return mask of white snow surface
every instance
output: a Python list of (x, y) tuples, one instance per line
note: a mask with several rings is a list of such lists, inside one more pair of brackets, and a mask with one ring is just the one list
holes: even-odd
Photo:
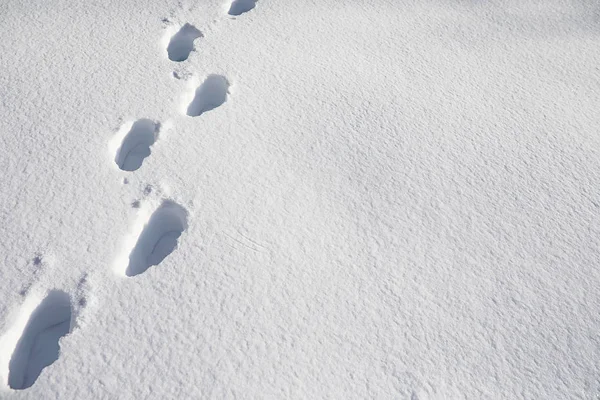
[[(401, 0), (305, 1), (137, 0), (74, 1), (11, 0), (0, 3), (0, 399), (161, 399), (208, 398), (381, 399), (596, 399), (600, 397), (600, 10), (597, 0)], [(23, 378), (31, 387), (14, 387)]]

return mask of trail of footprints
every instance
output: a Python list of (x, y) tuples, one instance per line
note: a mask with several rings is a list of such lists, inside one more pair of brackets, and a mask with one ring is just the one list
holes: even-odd
[[(86, 306), (86, 300), (80, 289), (85, 285), (85, 276), (77, 287), (76, 295), (80, 299), (73, 304), (71, 295), (64, 291), (55, 289), (47, 291), (44, 296), (28, 295), (31, 285), (25, 286), (20, 293), (28, 297), (23, 304), (20, 316), (13, 325), (0, 339), (0, 373), (5, 385), (14, 390), (23, 390), (31, 387), (46, 368), (56, 361), (60, 354), (60, 339), (71, 332), (78, 311)], [(127, 258), (121, 267), (125, 276), (132, 277), (142, 274), (152, 266), (158, 265), (176, 249), (179, 238), (188, 227), (188, 211), (172, 199), (164, 198), (143, 221), (143, 227), (135, 236)], [(113, 160), (121, 171), (132, 172), (142, 167), (145, 159), (151, 155), (152, 148), (160, 138), (161, 122), (148, 118), (143, 118), (123, 125), (110, 143)], [(230, 84), (226, 77), (212, 73), (198, 86), (185, 112), (188, 117), (197, 117), (226, 103)], [(168, 59), (178, 63), (186, 61), (194, 50), (194, 41), (203, 37), (202, 32), (187, 22), (179, 28), (169, 39), (166, 49)], [(257, 0), (233, 0), (227, 12), (230, 16), (238, 16), (255, 8)], [(41, 256), (37, 254), (32, 263), (38, 269), (43, 263)], [(141, 208), (140, 201), (135, 201), (134, 208)], [(152, 189), (149, 185), (143, 194), (149, 194)], [(180, 78), (179, 74), (174, 72), (173, 76)]]

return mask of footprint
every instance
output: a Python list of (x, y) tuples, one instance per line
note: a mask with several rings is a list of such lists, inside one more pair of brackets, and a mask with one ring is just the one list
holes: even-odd
[(187, 228), (187, 211), (181, 206), (170, 200), (165, 200), (153, 213), (144, 227), (129, 257), (129, 263), (125, 272), (129, 277), (141, 274), (147, 270), (151, 266), (160, 264), (166, 257), (174, 251), (177, 246), (177, 240), (180, 236)]
[(186, 61), (189, 55), (194, 48), (193, 44), (194, 40), (203, 36), (201, 32), (197, 28), (187, 22), (170, 40), (167, 47), (168, 58), (172, 61), (179, 62)]
[(154, 144), (157, 139), (160, 128), (160, 123), (147, 119), (140, 119), (133, 124), (128, 132), (125, 136), (116, 152), (115, 161), (120, 169), (126, 171), (134, 171), (140, 168), (145, 158), (151, 154), (150, 147)]
[(228, 14), (234, 16), (238, 16), (249, 11), (253, 9), (256, 5), (257, 0), (234, 0), (231, 4)]
[(194, 98), (187, 108), (187, 115), (194, 117), (199, 116), (205, 112), (209, 111), (218, 107), (226, 101), (230, 84), (224, 76), (212, 74), (208, 76), (204, 82), (196, 89)]
[(34, 384), (44, 368), (55, 362), (59, 356), (59, 339), (69, 333), (71, 322), (71, 303), (69, 295), (62, 291), (54, 290), (49, 292), (45, 299), (33, 310), (20, 337), (12, 354), (9, 364), (8, 386), (16, 390), (27, 389)]

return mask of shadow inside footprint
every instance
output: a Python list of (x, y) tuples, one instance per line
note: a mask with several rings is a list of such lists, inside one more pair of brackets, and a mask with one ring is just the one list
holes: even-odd
[(11, 388), (16, 390), (27, 389), (33, 385), (45, 367), (49, 366), (59, 358), (59, 339), (69, 333), (71, 318), (71, 307), (69, 294), (53, 289), (32, 313), (12, 355), (9, 365), (9, 372), (8, 383)]
[(154, 212), (147, 223), (139, 237), (136, 244), (129, 257), (129, 264), (126, 270), (126, 275), (130, 277), (143, 273), (151, 266), (160, 264), (166, 257), (174, 251), (177, 246), (177, 240), (180, 236), (187, 228), (187, 211), (181, 206), (174, 202), (166, 199)]
[(171, 39), (167, 47), (168, 58), (172, 61), (179, 62), (186, 61), (194, 47), (193, 43), (195, 39), (202, 37), (202, 33), (197, 28), (187, 22)]
[(120, 147), (117, 151), (115, 158), (115, 162), (121, 170), (128, 171), (134, 171), (140, 168), (145, 158), (151, 154), (150, 148), (155, 142), (158, 137), (158, 133), (160, 128), (160, 124), (149, 119), (140, 119), (133, 124), (130, 130), (126, 135)]
[(228, 14), (234, 16), (238, 16), (253, 9), (256, 5), (256, 0), (234, 0), (231, 4)]
[(194, 117), (199, 116), (205, 112), (209, 111), (218, 107), (226, 101), (229, 88), (229, 83), (224, 76), (212, 74), (207, 77), (206, 79), (196, 90), (194, 98), (187, 108), (187, 115)]

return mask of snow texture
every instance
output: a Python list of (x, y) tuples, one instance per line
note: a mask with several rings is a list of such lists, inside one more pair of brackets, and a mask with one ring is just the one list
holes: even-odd
[(186, 399), (190, 398), (397, 399), (596, 399), (600, 398), (600, 8), (593, 0), (434, 0), (274, 1), (218, 0), (58, 2), (10, 0), (0, 7), (0, 181), (0, 399)]

